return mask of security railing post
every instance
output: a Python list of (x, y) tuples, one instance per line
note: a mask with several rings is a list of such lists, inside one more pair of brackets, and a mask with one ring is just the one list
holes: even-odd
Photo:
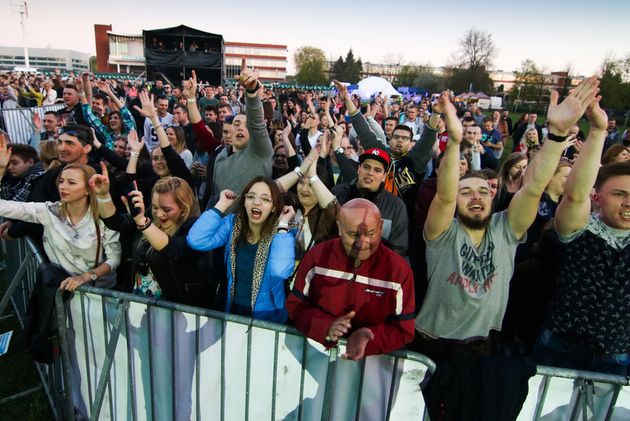
[(338, 348), (330, 348), (330, 353), (325, 387), (322, 410), (322, 420), (327, 421), (332, 419), (332, 409), (334, 398), (335, 377), (337, 365), (338, 352)]
[(61, 395), (64, 399), (65, 407), (59, 412), (63, 413), (62, 419), (74, 419), (74, 407), (72, 395), (72, 371), (69, 350), (68, 338), (66, 324), (66, 317), (65, 306), (62, 297), (62, 291), (58, 290), (55, 295), (55, 300), (57, 317), (58, 335), (59, 344), (61, 356), (62, 376), (63, 377), (64, 389)]
[(128, 303), (124, 301), (119, 301), (110, 338), (106, 348), (106, 354), (98, 382), (97, 389), (95, 393), (95, 399), (91, 414), (90, 415), (90, 420), (98, 420), (107, 388), (110, 378), (110, 371), (113, 363), (118, 341), (120, 335), (123, 322), (125, 319), (125, 313), (128, 306)]

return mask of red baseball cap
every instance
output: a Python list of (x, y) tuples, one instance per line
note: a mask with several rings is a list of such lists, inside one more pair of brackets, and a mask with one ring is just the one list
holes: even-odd
[(372, 148), (367, 150), (359, 156), (359, 161), (361, 164), (364, 160), (369, 159), (377, 160), (383, 164), (386, 171), (388, 169), (391, 163), (391, 159), (389, 153), (381, 149), (377, 148)]

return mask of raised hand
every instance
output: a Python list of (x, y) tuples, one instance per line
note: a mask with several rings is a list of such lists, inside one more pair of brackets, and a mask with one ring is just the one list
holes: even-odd
[(133, 152), (137, 152), (137, 153), (141, 152), (144, 147), (144, 140), (139, 140), (138, 137), (137, 131), (132, 129), (128, 134), (127, 137), (128, 144)]
[(32, 121), (34, 126), (38, 133), (39, 131), (40, 133), (42, 126), (42, 121), (41, 116), (38, 112), (34, 112), (32, 116)]
[(226, 189), (226, 190), (221, 191), (219, 199), (215, 207), (222, 212), (224, 212), (232, 206), (238, 197), (235, 192)]
[(326, 340), (333, 342), (337, 342), (339, 338), (343, 337), (344, 335), (348, 333), (352, 326), (351, 323), (351, 319), (356, 315), (355, 311), (351, 311), (345, 315), (340, 317), (334, 321), (330, 326), (328, 330)]
[(548, 109), (547, 116), (550, 132), (555, 135), (565, 136), (571, 127), (576, 124), (580, 117), (583, 115), (587, 108), (593, 101), (599, 91), (599, 81), (594, 75), (582, 81), (559, 105), (558, 103), (559, 95), (557, 91), (552, 91), (550, 97), (550, 103)]
[(12, 149), (9, 145), (4, 134), (0, 133), (0, 168), (6, 169), (10, 160)]
[(141, 108), (136, 105), (133, 107), (143, 116), (152, 119), (157, 117), (157, 113), (154, 104), (154, 97), (152, 94), (149, 98), (149, 94), (145, 91), (143, 91), (138, 94), (141, 102)]
[(279, 222), (283, 222), (288, 224), (294, 217), (295, 215), (295, 211), (292, 206), (284, 206), (282, 212), (279, 217)]
[(102, 81), (97, 81), (96, 83), (99, 90), (103, 92), (109, 96), (109, 95), (113, 94), (111, 87), (108, 82)]
[(191, 76), (187, 81), (183, 81), (183, 92), (187, 99), (194, 99), (196, 98), (197, 86), (197, 79), (195, 70), (191, 70)]
[(131, 205), (137, 209), (137, 212), (134, 217), (134, 220), (138, 226), (146, 222), (144, 202), (142, 192), (139, 190), (137, 190), (137, 184), (136, 186), (136, 190), (130, 191), (129, 195), (131, 198)]
[(343, 128), (339, 126), (332, 126), (329, 130), (333, 136), (332, 139), (332, 150), (334, 151), (338, 150), (341, 146), (341, 141), (343, 134)]
[[(257, 72), (251, 69), (247, 68), (246, 60), (244, 57), (242, 60), (241, 73), (237, 76), (238, 83), (242, 85), (245, 89), (250, 91), (254, 89), (259, 85), (258, 76)], [(262, 85), (259, 86), (262, 87)]]
[(336, 89), (339, 93), (340, 97), (344, 100), (348, 100), (348, 93), (347, 86), (340, 82), (336, 80), (333, 80), (333, 84), (334, 84)]
[(597, 130), (604, 131), (607, 129), (608, 121), (608, 117), (606, 113), (600, 106), (601, 95), (593, 99), (586, 109), (586, 115), (589, 121), (590, 125), (590, 130)]
[(437, 102), (433, 107), (434, 111), (444, 114), (445, 122), (446, 123), (449, 140), (459, 144), (461, 143), (463, 132), (463, 128), (461, 122), (457, 116), (457, 112), (454, 105), (451, 103), (449, 91), (443, 91)]
[(95, 195), (100, 196), (105, 196), (109, 194), (110, 182), (107, 168), (104, 162), (102, 160), (100, 163), (102, 174), (94, 174), (90, 179), (88, 183), (90, 188)]
[(366, 348), (369, 341), (374, 339), (374, 334), (369, 328), (364, 327), (359, 329), (352, 333), (348, 339), (346, 346), (346, 353), (341, 356), (342, 358), (350, 360), (358, 360), (364, 357)]

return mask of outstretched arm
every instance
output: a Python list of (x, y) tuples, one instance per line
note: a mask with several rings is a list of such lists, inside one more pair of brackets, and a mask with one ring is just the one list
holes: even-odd
[(456, 109), (450, 101), (450, 95), (447, 91), (442, 93), (438, 101), (433, 107), (436, 112), (444, 114), (448, 133), (448, 141), (440, 169), (437, 182), (437, 192), (431, 203), (424, 229), (427, 240), (434, 240), (447, 230), (451, 223), (455, 214), (459, 180), (459, 159), (463, 128), (457, 116)]
[(584, 227), (588, 221), (591, 208), (590, 193), (596, 179), (600, 166), (600, 159), (605, 141), (608, 118), (605, 111), (601, 109), (599, 102), (601, 98), (597, 97), (591, 103), (587, 109), (587, 115), (590, 125), (588, 137), (581, 150), (566, 181), (564, 195), (557, 209), (554, 221), (557, 232), (564, 236), (574, 233)]
[(248, 146), (251, 147), (255, 155), (262, 159), (267, 159), (271, 160), (273, 153), (272, 143), (269, 137), (265, 123), (261, 98), (261, 94), (264, 88), (262, 84), (259, 82), (257, 73), (252, 70), (247, 68), (245, 58), (243, 58), (241, 74), (237, 77), (239, 82), (245, 89), (246, 105), (246, 122), (248, 130), (250, 134), (250, 142)]
[[(565, 141), (555, 141), (547, 137), (540, 152), (535, 157), (524, 175), (523, 186), (514, 196), (507, 210), (508, 220), (516, 237), (521, 238), (533, 222), (537, 213), (541, 195), (555, 172), (560, 158), (565, 147)], [(584, 113), (587, 107), (595, 98), (599, 89), (599, 82), (596, 77), (590, 77), (577, 86), (559, 105), (557, 91), (552, 91), (547, 116), (549, 127), (549, 133), (557, 136), (566, 137), (571, 127), (576, 124), (579, 119)]]

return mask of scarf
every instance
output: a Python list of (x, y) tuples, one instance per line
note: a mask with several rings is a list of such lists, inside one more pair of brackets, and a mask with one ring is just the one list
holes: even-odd
[[(251, 297), (251, 307), (253, 312), (256, 300), (259, 292), (269, 255), (270, 246), (277, 229), (278, 221), (276, 220), (272, 228), (268, 234), (261, 236), (258, 246), (254, 262)], [(233, 281), (230, 290), (230, 298), (233, 299), (235, 291), (236, 275), (236, 250), (238, 239), (240, 235), (242, 227), (242, 221), (240, 216), (236, 216), (230, 240), (230, 246), (231, 272)]]

